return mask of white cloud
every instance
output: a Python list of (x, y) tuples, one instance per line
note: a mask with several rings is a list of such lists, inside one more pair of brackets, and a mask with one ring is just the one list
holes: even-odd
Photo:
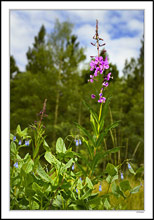
[[(99, 22), (99, 34), (104, 40), (106, 44), (105, 48), (109, 55), (110, 60), (113, 64), (117, 64), (117, 66), (120, 71), (120, 75), (122, 75), (122, 70), (124, 66), (125, 59), (130, 59), (130, 57), (137, 57), (140, 46), (140, 40), (143, 34), (143, 23), (140, 18), (140, 11), (118, 11), (119, 14), (110, 11), (100, 10), (78, 10), (60, 11), (56, 10), (52, 11), (32, 10), (26, 10), (22, 11), (11, 11), (10, 36), (10, 43), (11, 53), (15, 58), (20, 69), (23, 71), (23, 66), (27, 63), (26, 54), (29, 46), (31, 46), (34, 40), (34, 36), (36, 36), (42, 24), (45, 24), (46, 29), (51, 30), (53, 27), (55, 19), (57, 18), (61, 21), (68, 19), (75, 24), (75, 28), (72, 32), (78, 36), (78, 40), (83, 47), (87, 46), (86, 54), (87, 56), (86, 62), (90, 62), (90, 55), (97, 55), (97, 49), (90, 44), (90, 42), (95, 42), (92, 38), (95, 33), (95, 23), (97, 18)], [(133, 37), (128, 37), (120, 36), (116, 39), (111, 39), (111, 35), (109, 33), (114, 27), (113, 25), (119, 22), (126, 22), (125, 25), (118, 27), (120, 28), (124, 28), (130, 32), (135, 31), (139, 32)]]

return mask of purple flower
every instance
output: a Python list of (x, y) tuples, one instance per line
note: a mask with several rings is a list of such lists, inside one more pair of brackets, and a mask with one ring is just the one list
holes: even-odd
[(106, 80), (109, 81), (111, 77), (111, 72), (107, 74), (107, 76)]
[(92, 79), (90, 79), (90, 81), (92, 84), (94, 80)]
[(78, 189), (76, 187), (76, 191), (78, 194)]
[(92, 99), (95, 99), (96, 96), (93, 94), (91, 96)]
[(103, 186), (99, 185), (99, 191), (102, 191), (102, 187)]
[(29, 140), (27, 140), (26, 142), (25, 140), (25, 145), (28, 146), (29, 146)]
[(18, 162), (16, 162), (13, 166), (16, 168), (18, 168)]
[(14, 142), (16, 140), (16, 136), (14, 136), (13, 139)]
[(90, 70), (93, 71), (95, 67), (95, 62), (92, 60), (90, 64), (91, 68)]
[(75, 168), (74, 163), (72, 166), (72, 170), (76, 169)]
[(99, 96), (102, 97), (102, 93), (100, 93)]
[(104, 63), (103, 61), (103, 63), (104, 69), (108, 69), (109, 68), (109, 64), (106, 56)]
[(18, 145), (21, 145), (22, 141), (20, 139)]
[(106, 99), (105, 97), (99, 97), (101, 98), (97, 101), (100, 103), (103, 103), (101, 102), (105, 103)]
[(107, 82), (103, 82), (103, 84), (102, 85), (106, 87), (110, 84)]
[(121, 179), (124, 179), (123, 173), (121, 173)]
[(131, 169), (131, 166), (128, 162), (128, 169)]
[(81, 176), (79, 179), (82, 181), (82, 180)]

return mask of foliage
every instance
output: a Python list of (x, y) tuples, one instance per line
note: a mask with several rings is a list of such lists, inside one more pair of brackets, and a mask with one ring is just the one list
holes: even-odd
[[(103, 127), (104, 111), (108, 104), (108, 102), (105, 103), (100, 118), (91, 108), (90, 110), (92, 129), (91, 134), (89, 131), (77, 124), (77, 126), (83, 134), (79, 136), (82, 140), (82, 144), (87, 148), (87, 153), (86, 157), (79, 153), (74, 152), (72, 149), (74, 138), (73, 134), (69, 136), (72, 140), (68, 148), (62, 138), (58, 138), (56, 144), (56, 154), (52, 153), (51, 148), (47, 143), (45, 139), (45, 128), (43, 127), (42, 120), (45, 115), (46, 105), (46, 99), (39, 119), (41, 120), (22, 131), (20, 125), (17, 126), (15, 135), (11, 134), (10, 137), (11, 142), (10, 147), (10, 208), (14, 210), (46, 210), (50, 209), (55, 210), (94, 210), (98, 209), (105, 210), (111, 210), (115, 208), (110, 201), (111, 196), (115, 196), (117, 198), (121, 197), (125, 200), (133, 194), (138, 192), (141, 186), (139, 185), (133, 189), (128, 180), (122, 180), (117, 183), (122, 165), (128, 162), (130, 160), (123, 161), (123, 163), (115, 166), (111, 163), (107, 163), (106, 170), (99, 172), (94, 172), (100, 160), (104, 160), (107, 156), (120, 150), (119, 147), (105, 151), (100, 148), (103, 136), (104, 138), (110, 130), (115, 128), (118, 124), (117, 122), (106, 128)], [(105, 194), (100, 195), (101, 188), (100, 186), (99, 191), (95, 191), (96, 184), (100, 184), (104, 179), (108, 184), (108, 188)], [(19, 153), (19, 149), (24, 147), (32, 149), (32, 153), (27, 153), (22, 158)], [(39, 149), (43, 147), (45, 151), (40, 156)], [(130, 173), (136, 175), (131, 165)], [(42, 155), (45, 159), (44, 165), (41, 160)], [(109, 192), (109, 187), (113, 188), (111, 192)], [(83, 165), (85, 161), (86, 165), (86, 170)]]

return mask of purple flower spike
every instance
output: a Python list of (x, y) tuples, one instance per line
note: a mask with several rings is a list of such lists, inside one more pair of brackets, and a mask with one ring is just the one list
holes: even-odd
[(95, 99), (96, 96), (93, 94), (91, 96), (92, 99)]

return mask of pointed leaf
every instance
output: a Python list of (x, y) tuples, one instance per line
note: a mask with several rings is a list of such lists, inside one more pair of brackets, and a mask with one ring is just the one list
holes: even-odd
[(86, 183), (87, 183), (89, 188), (92, 189), (93, 189), (93, 185), (91, 181), (87, 176), (86, 179)]
[(61, 137), (59, 138), (58, 139), (56, 143), (56, 153), (65, 153), (66, 151), (65, 143), (64, 142), (62, 138)]

